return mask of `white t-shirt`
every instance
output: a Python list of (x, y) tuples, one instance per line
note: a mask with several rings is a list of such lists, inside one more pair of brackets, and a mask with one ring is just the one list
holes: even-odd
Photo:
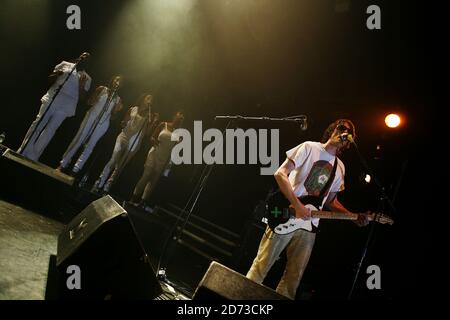
[[(286, 152), (287, 158), (291, 160), (295, 163), (295, 169), (289, 175), (289, 179), (295, 195), (299, 197), (307, 195), (319, 196), (320, 192), (327, 182), (331, 175), (335, 159), (338, 160), (335, 177), (328, 192), (324, 197), (320, 210), (330, 192), (338, 192), (344, 190), (344, 183), (345, 167), (341, 160), (327, 152), (320, 142), (307, 141)], [(310, 220), (315, 226), (318, 226), (319, 221), (318, 217)]]

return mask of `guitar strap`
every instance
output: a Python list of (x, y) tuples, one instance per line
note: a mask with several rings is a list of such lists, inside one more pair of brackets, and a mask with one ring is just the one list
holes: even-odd
[(336, 172), (337, 167), (338, 159), (336, 156), (335, 159), (332, 171), (328, 180), (326, 184), (322, 189), (318, 197), (320, 199), (320, 203), (322, 203), (324, 198), (331, 186), (334, 180)]

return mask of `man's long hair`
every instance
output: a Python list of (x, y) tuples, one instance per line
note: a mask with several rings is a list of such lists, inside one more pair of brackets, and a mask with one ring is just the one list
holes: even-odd
[(347, 119), (339, 119), (330, 124), (324, 132), (321, 141), (322, 143), (326, 143), (331, 136), (338, 125), (345, 123), (347, 123), (351, 125), (353, 133), (353, 139), (356, 139), (356, 135), (355, 126), (351, 120)]

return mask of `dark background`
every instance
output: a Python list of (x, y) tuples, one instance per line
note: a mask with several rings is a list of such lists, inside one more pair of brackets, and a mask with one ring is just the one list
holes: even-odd
[[(285, 151), (306, 140), (318, 140), (329, 123), (338, 118), (350, 118), (357, 126), (357, 144), (391, 198), (395, 195), (396, 212), (388, 212), (395, 220), (394, 226), (376, 226), (374, 239), (363, 267), (358, 296), (397, 299), (415, 295), (421, 285), (427, 250), (432, 240), (419, 219), (423, 214), (422, 194), (434, 187), (424, 180), (431, 169), (425, 145), (431, 134), (433, 111), (431, 42), (428, 12), (423, 6), (409, 1), (254, 0), (188, 1), (139, 0), (121, 1), (43, 1), (3, 0), (0, 15), (2, 114), (0, 120), (0, 131), (6, 132), (6, 144), (13, 149), (18, 148), (40, 105), (39, 99), (48, 88), (47, 76), (59, 61), (73, 59), (85, 50), (92, 53), (87, 70), (93, 79), (92, 89), (107, 82), (115, 74), (124, 74), (125, 82), (120, 92), (126, 107), (132, 104), (142, 92), (150, 91), (155, 95), (154, 108), (164, 120), (169, 120), (176, 110), (183, 110), (186, 116), (185, 126), (190, 130), (194, 120), (203, 120), (203, 128), (214, 127), (224, 129), (226, 122), (213, 120), (215, 115), (237, 115), (282, 117), (303, 114), (308, 116), (308, 131), (301, 131), (297, 125), (260, 122), (239, 122), (238, 126), (244, 128), (280, 128), (280, 163), (284, 160)], [(230, 165), (215, 167), (194, 213), (240, 235), (258, 200), (263, 199), (274, 180), (272, 176), (259, 176), (259, 166)], [(358, 228), (351, 223), (323, 221), (314, 252), (303, 282), (327, 298), (344, 298), (348, 292), (369, 228)], [(346, 165), (346, 189), (339, 198), (351, 211), (379, 210), (379, 190), (374, 184), (364, 185), (359, 177), (365, 172), (353, 149), (341, 157)], [(169, 202), (183, 208), (203, 167), (186, 165), (174, 168), (169, 178), (162, 178), (158, 192), (161, 202)], [(80, 103), (76, 116), (65, 121), (41, 158), (42, 162), (55, 167), (77, 130), (86, 109)], [(119, 197), (128, 198), (139, 177), (147, 150), (145, 145), (128, 166), (114, 191)], [(117, 121), (97, 146), (91, 170), (98, 173), (107, 161), (120, 128)], [(366, 266), (378, 264), (382, 271), (382, 291), (373, 292), (363, 289)], [(381, 7), (382, 30), (366, 29), (366, 7), (374, 3)], [(66, 8), (73, 3), (81, 7), (81, 30), (68, 30)], [(384, 126), (384, 116), (392, 111), (401, 114), (404, 121), (400, 128), (390, 130)], [(247, 257), (247, 267), (253, 257)], [(276, 283), (275, 277), (267, 282)]]

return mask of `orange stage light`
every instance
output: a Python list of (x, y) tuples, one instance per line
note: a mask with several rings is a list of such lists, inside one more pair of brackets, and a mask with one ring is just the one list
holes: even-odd
[(390, 114), (385, 117), (385, 122), (386, 126), (390, 128), (394, 128), (398, 127), (401, 123), (401, 119), (399, 115), (395, 114)]

